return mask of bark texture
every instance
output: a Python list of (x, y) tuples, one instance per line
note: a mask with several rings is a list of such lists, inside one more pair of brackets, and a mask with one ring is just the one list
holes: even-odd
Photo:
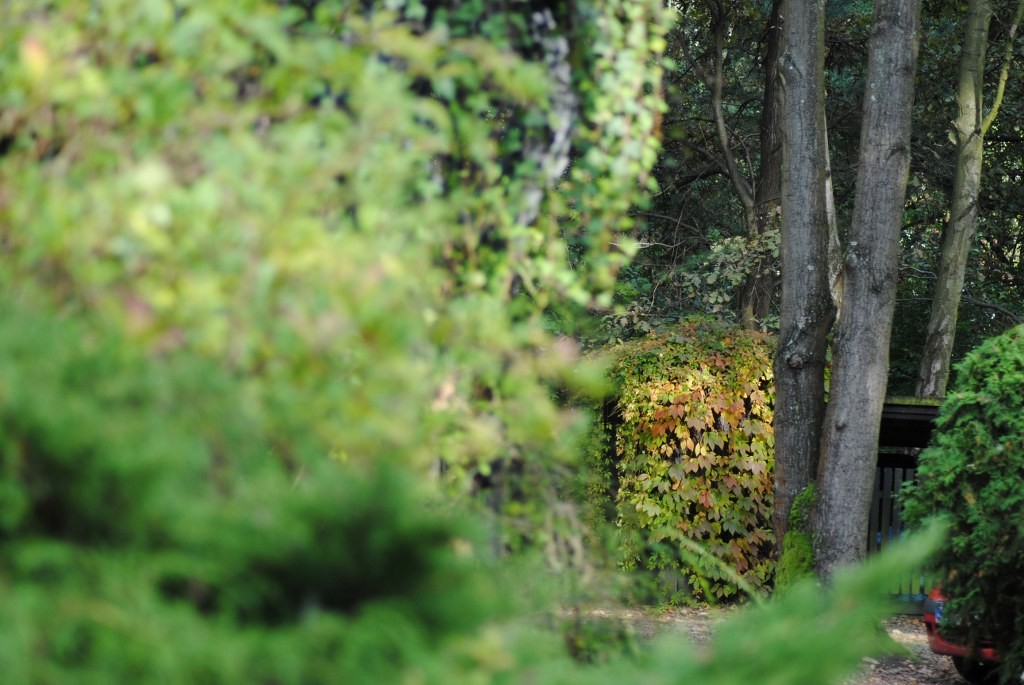
[(781, 246), (782, 296), (780, 318), (780, 342), (775, 361), (776, 401), (774, 424), (776, 440), (774, 528), (780, 546), (787, 527), (789, 511), (794, 497), (815, 479), (824, 406), (824, 372), (828, 335), (834, 315), (829, 289), (827, 261), (829, 235), (826, 208), (826, 138), (824, 124), (824, 0), (787, 0), (784, 7), (783, 50), (779, 65), (781, 83), (783, 156), (781, 189), (782, 199)]
[(885, 395), (889, 362), (889, 345), (895, 302), (901, 221), (909, 168), (911, 120), (918, 39), (920, 0), (876, 0), (870, 41), (855, 204), (845, 257), (843, 306), (836, 327), (829, 406), (825, 418), (818, 475), (819, 501), (815, 518), (815, 562), (820, 576), (830, 579), (838, 567), (862, 560), (866, 551), (868, 517), (877, 455), (879, 427)]
[(542, 52), (550, 84), (551, 127), (543, 136), (528, 136), (524, 142), (523, 153), (525, 159), (536, 164), (543, 172), (542, 177), (543, 186), (535, 183), (525, 188), (523, 206), (517, 214), (517, 224), (531, 225), (539, 215), (546, 186), (554, 185), (569, 166), (572, 130), (576, 122), (577, 98), (573, 89), (571, 65), (569, 61), (570, 48), (568, 38), (560, 33), (553, 14), (548, 7), (529, 14), (530, 37)]

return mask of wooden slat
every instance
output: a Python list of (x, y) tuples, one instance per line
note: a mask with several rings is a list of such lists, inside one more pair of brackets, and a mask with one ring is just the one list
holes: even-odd
[[(914, 595), (924, 594), (926, 590), (923, 586), (923, 571), (919, 571), (912, 576), (909, 594)], [(916, 475), (916, 469), (910, 468), (905, 470), (903, 484), (914, 482)], [(896, 504), (899, 510), (902, 514), (902, 498), (898, 496)], [(906, 527), (906, 523), (901, 521), (901, 533)], [(901, 484), (900, 494), (902, 494), (903, 487)]]
[(882, 542), (880, 549), (883, 550), (888, 546), (892, 522), (891, 511), (893, 480), (893, 469), (884, 469), (882, 474), (881, 511), (881, 524), (880, 529)]
[[(892, 510), (892, 497), (894, 486), (894, 469), (888, 468), (883, 470), (883, 487), (881, 496), (882, 502), (881, 529), (882, 551), (886, 550), (891, 544), (893, 531)], [(902, 584), (898, 577), (894, 579), (895, 585), (891, 590), (894, 594), (899, 594), (899, 588)]]
[[(900, 494), (905, 483), (912, 482), (916, 479), (916, 455), (909, 449), (903, 455), (890, 451), (880, 453), (875, 475), (869, 519), (867, 549), (868, 555), (879, 553), (901, 538), (906, 528), (906, 523), (902, 515), (902, 505)], [(890, 593), (897, 597), (919, 603), (923, 600), (924, 595), (934, 582), (934, 578), (926, 577), (922, 569), (893, 578)]]
[[(890, 502), (890, 506), (892, 514), (892, 530), (890, 543), (899, 540), (902, 533), (901, 510), (898, 500), (898, 495), (903, 483), (904, 475), (904, 468), (895, 468), (893, 471), (893, 490)], [(904, 594), (904, 585), (907, 578), (901, 577), (897, 594)], [(906, 583), (907, 594), (912, 581)]]
[[(902, 515), (902, 505), (900, 493), (905, 483), (914, 481), (917, 469), (907, 468), (881, 467), (876, 469), (869, 519), (867, 550), (869, 555), (883, 551), (901, 538), (906, 528), (906, 523)], [(893, 578), (889, 593), (900, 598), (920, 602), (924, 594), (933, 582), (932, 578), (925, 578), (922, 570), (916, 570)]]
[(880, 551), (880, 547), (878, 535), (879, 529), (879, 517), (881, 506), (881, 486), (880, 479), (881, 469), (876, 469), (874, 486), (872, 492), (872, 500), (870, 512), (870, 517), (868, 533), (868, 554), (876, 553)]

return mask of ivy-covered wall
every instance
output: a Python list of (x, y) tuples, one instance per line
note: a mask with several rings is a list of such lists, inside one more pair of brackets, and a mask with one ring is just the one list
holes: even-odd
[[(692, 319), (667, 332), (611, 346), (604, 351), (611, 356), (610, 375), (614, 396), (605, 406), (590, 462), (598, 474), (590, 493), (595, 504), (614, 502), (608, 509), (623, 533), (620, 545), (623, 565), (659, 571), (665, 590), (704, 599), (732, 598), (742, 586), (761, 591), (770, 581), (774, 566), (771, 523), (773, 465), (774, 461), (772, 343), (769, 337), (706, 319)], [(698, 542), (702, 551), (686, 541)]]

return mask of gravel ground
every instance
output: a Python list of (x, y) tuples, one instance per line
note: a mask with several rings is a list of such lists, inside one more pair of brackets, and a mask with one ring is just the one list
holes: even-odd
[(929, 650), (923, 623), (917, 616), (898, 616), (887, 620), (886, 625), (887, 630), (892, 637), (909, 651), (908, 655), (891, 656), (880, 659), (867, 659), (863, 673), (852, 682), (859, 685), (964, 685), (965, 681), (957, 674), (949, 657), (936, 655)]
[[(907, 654), (865, 659), (862, 672), (850, 680), (848, 685), (966, 685), (954, 669), (949, 657), (932, 654), (928, 647), (924, 626), (917, 615), (891, 617), (885, 624), (890, 636), (907, 649)], [(667, 630), (684, 634), (697, 644), (707, 641), (713, 632), (714, 626), (729, 610), (717, 609), (683, 608), (654, 613), (638, 610), (626, 610), (617, 614), (619, 618), (633, 625), (638, 634), (649, 637)], [(592, 612), (598, 616), (605, 612)]]

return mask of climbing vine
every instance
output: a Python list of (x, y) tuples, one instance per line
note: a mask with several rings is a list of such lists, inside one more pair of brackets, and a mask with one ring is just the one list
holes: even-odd
[[(612, 379), (617, 395), (606, 411), (601, 428), (609, 437), (615, 482), (608, 487), (608, 496), (615, 499), (617, 524), (626, 532), (643, 532), (640, 545), (624, 535), (621, 551), (624, 565), (660, 571), (678, 571), (675, 579), (684, 593), (707, 599), (729, 598), (737, 593), (737, 583), (722, 567), (722, 561), (755, 589), (765, 588), (773, 572), (773, 547), (770, 527), (774, 436), (771, 423), (774, 397), (771, 366), (772, 345), (766, 336), (702, 319), (687, 321), (669, 332), (613, 346)], [(711, 558), (669, 553), (672, 538), (680, 534), (704, 546)]]

